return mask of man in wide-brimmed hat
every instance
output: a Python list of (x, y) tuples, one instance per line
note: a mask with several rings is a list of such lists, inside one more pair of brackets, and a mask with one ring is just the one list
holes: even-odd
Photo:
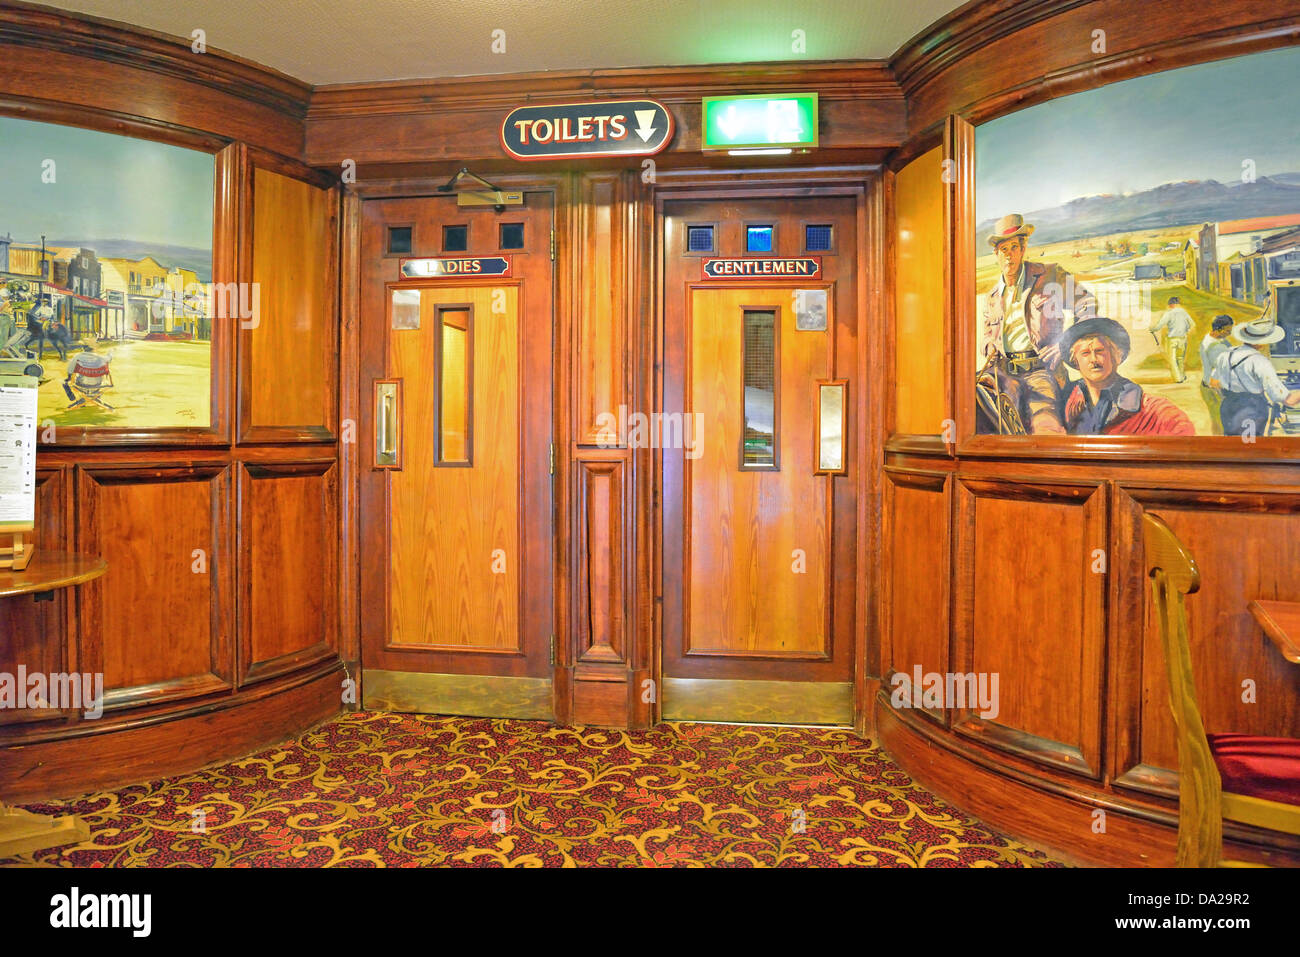
[(1195, 427), (1186, 413), (1168, 399), (1145, 393), (1139, 385), (1119, 374), (1118, 369), (1130, 352), (1130, 334), (1118, 321), (1103, 317), (1094, 317), (1076, 323), (1063, 334), (1059, 345), (1065, 362), (1080, 373), (1082, 379), (1071, 384), (1064, 394), (1062, 404), (1062, 419), (1071, 434), (1195, 435)]
[(1224, 435), (1266, 435), (1273, 404), (1294, 408), (1300, 405), (1300, 390), (1288, 390), (1262, 348), (1282, 340), (1286, 331), (1270, 317), (1237, 323), (1231, 334), (1242, 344), (1220, 355), (1215, 362), (1211, 384), (1223, 392), (1220, 414)]
[(1027, 431), (1038, 433), (1060, 433), (1066, 430), (1059, 416), (1060, 394), (1069, 384), (1059, 345), (1060, 337), (1070, 321), (1094, 317), (1096, 310), (1095, 297), (1058, 264), (1025, 262), (1027, 240), (1034, 230), (1019, 213), (1000, 217), (987, 237), (998, 261), (1001, 277), (986, 295), (982, 313), (981, 360), (994, 370), (1000, 389), (1017, 404)]

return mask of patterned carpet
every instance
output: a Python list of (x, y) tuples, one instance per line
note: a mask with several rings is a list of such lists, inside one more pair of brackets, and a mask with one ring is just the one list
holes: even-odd
[(92, 829), (90, 842), (0, 861), (3, 865), (122, 866), (886, 866), (1057, 866), (1047, 855), (1004, 838), (922, 790), (872, 744), (842, 730), (669, 724), (638, 732), (559, 728), (541, 722), (360, 712), (339, 717), (280, 747), (204, 771), (57, 804), (27, 805), (33, 812), (81, 814)]

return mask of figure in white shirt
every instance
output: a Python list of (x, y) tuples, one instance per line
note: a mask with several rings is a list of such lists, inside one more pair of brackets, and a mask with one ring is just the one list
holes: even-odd
[(1280, 341), (1285, 335), (1283, 328), (1270, 319), (1258, 319), (1237, 324), (1232, 333), (1242, 344), (1220, 355), (1216, 361), (1211, 385), (1222, 390), (1223, 396), (1220, 412), (1224, 435), (1266, 435), (1271, 421), (1274, 405), (1292, 408), (1300, 406), (1300, 391), (1286, 387), (1261, 347)]
[(1158, 334), (1163, 328), (1165, 339), (1164, 345), (1174, 381), (1180, 383), (1186, 380), (1185, 361), (1188, 335), (1193, 326), (1192, 317), (1181, 307), (1179, 297), (1173, 296), (1167, 300), (1167, 309), (1151, 330), (1159, 343)]

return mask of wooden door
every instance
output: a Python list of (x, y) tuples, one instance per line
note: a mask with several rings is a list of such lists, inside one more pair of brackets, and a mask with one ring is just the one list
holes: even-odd
[[(840, 441), (841, 461), (831, 470), (820, 457), (819, 386), (834, 384), (850, 395), (855, 386), (854, 204), (851, 198), (668, 203), (664, 215), (665, 334), (664, 413), (686, 415), (692, 442), (663, 449), (663, 717), (670, 719), (852, 724), (855, 609), (857, 475), (851, 420), (824, 429), (828, 445)], [(765, 278), (785, 271), (801, 278)]]
[[(552, 426), (552, 198), (548, 193), (527, 193), (524, 208), (459, 208), (452, 197), (367, 201), (363, 207), (362, 369), (363, 421), (362, 538), (363, 703), (368, 708), (433, 713), (552, 718), (553, 571), (551, 446)], [(439, 259), (436, 268), (409, 268), (413, 274), (450, 273), (436, 278), (400, 278), (401, 262), (411, 259)]]

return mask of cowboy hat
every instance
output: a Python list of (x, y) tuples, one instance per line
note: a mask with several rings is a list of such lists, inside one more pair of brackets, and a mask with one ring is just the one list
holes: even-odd
[(1274, 343), (1280, 341), (1285, 335), (1285, 330), (1270, 319), (1257, 319), (1252, 321), (1241, 322), (1234, 326), (1232, 335), (1243, 343), (1261, 345)]
[(1129, 333), (1120, 323), (1110, 318), (1098, 317), (1077, 322), (1064, 332), (1060, 341), (1060, 353), (1063, 360), (1073, 368), (1077, 368), (1071, 357), (1072, 349), (1077, 340), (1103, 336), (1111, 340), (1121, 351), (1120, 363), (1129, 356), (1131, 345)]
[(1002, 217), (994, 224), (992, 232), (987, 237), (989, 244), (995, 247), (1002, 242), (1019, 236), (1028, 237), (1033, 233), (1035, 227), (1024, 223), (1023, 217), (1019, 214), (1012, 213)]

